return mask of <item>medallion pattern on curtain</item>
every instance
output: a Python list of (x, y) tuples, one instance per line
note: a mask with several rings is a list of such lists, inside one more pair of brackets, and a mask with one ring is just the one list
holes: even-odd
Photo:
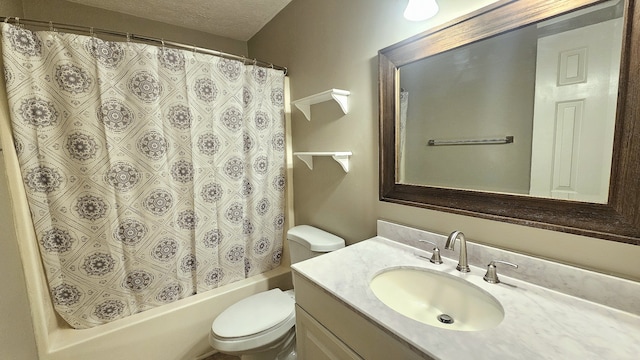
[(258, 274), (280, 265), (284, 222), (285, 159), (283, 72), (207, 55), (129, 42), (107, 42), (94, 37), (43, 31), (34, 32), (8, 24), (1, 24), (4, 70), (15, 143), (51, 295), (56, 310), (73, 328), (89, 328)]

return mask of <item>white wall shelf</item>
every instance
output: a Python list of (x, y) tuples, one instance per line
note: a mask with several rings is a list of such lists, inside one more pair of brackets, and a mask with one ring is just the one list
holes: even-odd
[(313, 156), (331, 156), (343, 169), (347, 174), (349, 171), (349, 158), (352, 154), (352, 152), (294, 152), (293, 155), (297, 156), (301, 160), (309, 167), (309, 169), (313, 170)]
[(332, 99), (336, 101), (342, 110), (344, 114), (347, 114), (349, 110), (348, 105), (348, 97), (351, 93), (349, 91), (337, 89), (331, 89), (326, 91), (303, 98), (292, 102), (297, 108), (303, 112), (308, 121), (311, 121), (311, 105), (312, 105), (328, 101)]

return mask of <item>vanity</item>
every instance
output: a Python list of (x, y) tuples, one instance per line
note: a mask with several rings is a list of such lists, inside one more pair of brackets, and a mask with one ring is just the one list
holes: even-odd
[[(456, 270), (459, 248), (454, 251), (444, 249), (446, 236), (378, 220), (378, 236), (292, 266), (296, 296), (297, 336), (299, 357), (303, 359), (486, 359), (505, 358), (530, 359), (636, 359), (640, 353), (640, 283), (572, 267), (474, 243), (472, 234), (468, 234), (468, 259), (471, 271), (466, 274)], [(504, 318), (484, 328), (449, 329), (446, 324), (435, 326), (402, 315), (379, 299), (372, 289), (372, 280), (380, 274), (391, 273), (395, 268), (409, 272), (444, 273), (448, 281), (451, 277), (480, 292), (465, 294), (475, 298), (479, 294), (495, 299)], [(495, 259), (519, 264), (518, 269), (497, 264), (500, 283), (492, 284), (483, 280), (488, 264)], [(443, 264), (429, 262), (433, 246), (418, 241), (429, 240), (441, 248)], [(446, 290), (441, 295), (445, 301), (457, 302)], [(474, 321), (474, 312), (467, 315)]]

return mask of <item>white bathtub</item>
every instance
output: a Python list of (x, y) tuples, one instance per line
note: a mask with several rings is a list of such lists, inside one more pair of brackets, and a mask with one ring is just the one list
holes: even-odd
[[(177, 302), (130, 316), (95, 328), (80, 330), (71, 329), (51, 314), (51, 307), (47, 312), (47, 318), (33, 319), (40, 360), (86, 360), (141, 360), (192, 360), (213, 352), (208, 342), (208, 335), (213, 320), (221, 311), (234, 302), (249, 295), (275, 287), (291, 288), (291, 276), (288, 268), (283, 266), (267, 273), (224, 286), (206, 293), (195, 295)], [(47, 307), (52, 306), (47, 298)], [(31, 301), (32, 310), (35, 304)]]
[[(70, 328), (55, 312), (52, 304), (28, 213), (24, 214), (20, 200), (12, 196), (18, 238), (31, 240), (19, 241), (20, 254), (23, 265), (37, 347), (40, 360), (193, 360), (214, 352), (208, 343), (209, 330), (214, 318), (229, 305), (247, 296), (276, 287), (287, 289), (292, 288), (290, 269), (284, 265), (265, 273), (166, 305), (140, 313), (93, 328), (78, 330)], [(289, 264), (288, 256), (282, 262)]]
[[(51, 301), (23, 188), (18, 171), (7, 171), (15, 226), (24, 272), (39, 360), (193, 360), (214, 352), (208, 342), (209, 331), (214, 318), (224, 309), (238, 300), (256, 293), (277, 287), (284, 289), (292, 289), (290, 268), (284, 265), (265, 273), (166, 305), (143, 312), (93, 328), (78, 330), (70, 328), (55, 312)], [(289, 264), (288, 249), (285, 242), (282, 264)], [(5, 160), (10, 163), (12, 155), (5, 155)]]

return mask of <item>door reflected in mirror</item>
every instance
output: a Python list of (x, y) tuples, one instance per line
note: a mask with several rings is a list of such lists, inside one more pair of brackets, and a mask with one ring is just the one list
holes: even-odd
[(399, 67), (400, 88), (396, 129), (396, 183), (405, 184), (511, 194), (607, 204), (608, 200), (623, 33), (623, 8), (620, 1), (604, 3), (531, 25), (413, 62)]

